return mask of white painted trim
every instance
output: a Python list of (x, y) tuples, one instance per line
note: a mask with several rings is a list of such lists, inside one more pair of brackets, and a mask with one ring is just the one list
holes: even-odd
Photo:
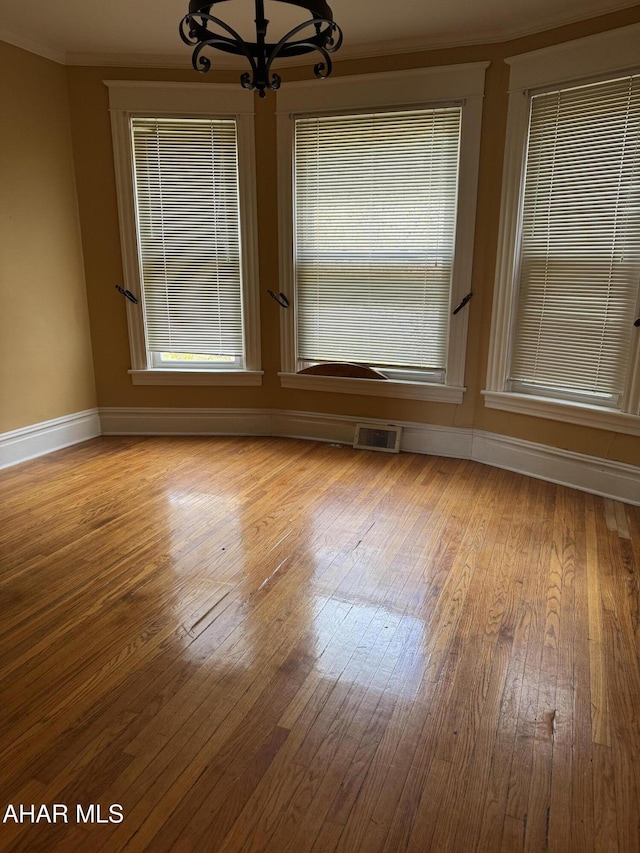
[[(635, 326), (633, 331), (634, 339), (632, 343), (630, 356), (631, 364), (631, 368), (627, 392), (623, 401), (624, 407), (630, 412), (640, 416), (640, 329)], [(636, 316), (640, 315), (640, 291), (638, 297), (638, 305), (636, 309)]]
[[(344, 44), (333, 58), (334, 69), (344, 60), (379, 57), (390, 55), (415, 53), (438, 49), (493, 43), (509, 40), (502, 37), (486, 38), (479, 34), (472, 35), (469, 39), (460, 39), (444, 33), (442, 36), (399, 39), (388, 41)], [(186, 54), (132, 54), (69, 52), (62, 54), (64, 63), (71, 66), (138, 68), (155, 68), (193, 70), (191, 55), (187, 50)], [(249, 65), (245, 58), (219, 52), (214, 57), (211, 53), (212, 65), (211, 72), (242, 72), (248, 70)], [(296, 67), (308, 69), (309, 79), (319, 79), (313, 77), (313, 62), (297, 57), (280, 57), (274, 65), (274, 70)], [(539, 27), (530, 32), (540, 32)]]
[[(109, 97), (123, 269), (125, 287), (139, 299), (138, 305), (126, 300), (126, 308), (132, 370), (133, 385), (214, 385), (218, 384), (261, 385), (261, 354), (259, 308), (257, 201), (254, 117), (254, 95), (234, 84), (218, 84), (103, 80), (109, 91)], [(130, 120), (134, 115), (198, 115), (233, 118), (236, 122), (242, 258), (242, 302), (245, 378), (236, 377), (236, 382), (211, 373), (196, 378), (188, 371), (176, 371), (172, 378), (167, 377), (168, 371), (153, 371), (146, 347), (140, 280), (133, 179)]]
[(126, 303), (126, 311), (131, 361), (133, 370), (147, 370), (150, 365), (146, 349), (139, 272), (139, 263), (136, 230), (136, 221), (133, 182), (133, 171), (128, 111), (120, 110), (111, 110), (111, 122), (119, 228), (124, 282), (125, 287), (137, 297), (138, 303), (134, 304), (127, 298)]
[[(640, 467), (630, 465), (484, 431), (403, 421), (391, 421), (403, 428), (401, 451), (473, 460), (533, 477), (633, 504), (640, 505)], [(278, 436), (349, 444), (353, 443), (357, 423), (362, 421), (361, 417), (266, 409), (189, 409), (101, 408), (100, 413), (103, 434), (167, 435), (174, 434)], [(366, 419), (381, 426), (388, 425), (390, 420)]]
[(510, 88), (502, 185), (501, 210), (489, 351), (485, 397), (485, 406), (637, 435), (640, 410), (640, 335), (631, 344), (629, 373), (626, 391), (621, 402), (622, 412), (607, 411), (599, 407), (520, 394), (506, 391), (517, 299), (519, 254), (521, 231), (523, 184), (525, 179), (525, 161), (532, 90), (553, 85), (570, 86), (578, 82), (610, 76), (620, 71), (628, 72), (640, 68), (640, 23), (508, 58), (506, 62), (510, 65)]
[[(278, 214), (280, 279), (282, 290), (289, 297), (291, 308), (280, 314), (281, 352), (281, 370), (289, 376), (281, 381), (284, 387), (302, 387), (291, 383), (299, 381), (291, 378), (296, 372), (296, 309), (293, 252), (293, 140), (295, 115), (354, 109), (413, 106), (435, 106), (439, 103), (455, 101), (462, 103), (462, 120), (456, 230), (450, 304), (455, 307), (471, 289), (472, 265), (476, 210), (480, 141), (485, 73), (488, 61), (402, 71), (348, 76), (321, 81), (291, 83), (277, 93)], [(464, 378), (469, 307), (456, 315), (450, 315), (446, 375), (449, 392), (420, 392), (414, 384), (415, 394), (381, 392), (377, 396), (399, 396), (412, 399), (462, 401), (461, 390)], [(352, 393), (369, 393), (358, 389), (363, 386), (354, 383)]]
[(403, 71), (362, 74), (328, 78), (320, 83), (316, 80), (290, 82), (276, 93), (276, 112), (290, 114), (370, 108), (388, 106), (405, 106), (483, 96), (485, 71), (491, 62), (484, 61), (462, 64), (413, 69)]
[[(479, 94), (465, 99), (462, 110), (462, 124), (460, 140), (458, 191), (453, 265), (451, 283), (446, 379), (446, 383), (453, 388), (464, 386), (468, 322), (473, 305), (468, 305), (456, 314), (451, 313), (471, 291), (476, 216), (483, 95)], [(482, 87), (484, 90), (484, 69), (481, 70)], [(481, 75), (479, 67), (475, 73)]]
[(38, 55), (62, 65), (66, 64), (66, 59), (65, 52), (43, 43), (29, 38), (25, 38), (22, 34), (17, 34), (0, 26), (0, 40), (34, 54)]
[(623, 27), (507, 58), (505, 62), (511, 66), (509, 86), (510, 91), (554, 85), (591, 76), (598, 76), (621, 72), (636, 67), (640, 62), (640, 23)]
[[(362, 417), (272, 410), (271, 436), (298, 438), (338, 443), (353, 444), (357, 424), (363, 421)], [(459, 428), (392, 420), (366, 419), (368, 423), (383, 426), (402, 426), (401, 451), (412, 452), (458, 458), (469, 458), (471, 450), (471, 430)]]
[(243, 335), (245, 360), (244, 367), (247, 372), (259, 371), (261, 366), (260, 284), (259, 279), (259, 242), (257, 216), (257, 181), (254, 116), (252, 112), (237, 115), (237, 146), (240, 213)]
[(611, 498), (635, 505), (640, 505), (640, 468), (613, 461), (577, 453), (549, 446), (476, 430), (473, 435), (472, 458), (476, 461), (520, 473), (550, 482)]
[(486, 407), (551, 419), (559, 421), (614, 431), (631, 435), (640, 435), (640, 417), (636, 415), (584, 404), (510, 392), (483, 391)]
[(561, 3), (556, 5), (557, 14), (536, 18), (535, 23), (528, 26), (516, 26), (509, 28), (498, 28), (473, 31), (464, 36), (448, 33), (432, 34), (428, 36), (418, 36), (375, 42), (344, 44), (338, 55), (339, 59), (352, 59), (384, 56), (398, 54), (416, 53), (438, 49), (447, 49), (477, 45), (498, 44), (540, 33), (551, 29), (584, 21), (590, 18), (629, 8), (633, 3), (625, 1), (612, 4), (605, 9), (600, 6), (585, 9), (584, 3), (580, 14), (562, 14), (564, 8)]
[(109, 110), (151, 114), (204, 115), (211, 117), (218, 115), (254, 115), (254, 100), (253, 93), (234, 84), (210, 83), (190, 83), (142, 81), (104, 80), (104, 84), (109, 88)]
[[(508, 29), (476, 30), (465, 36), (448, 32), (388, 40), (357, 43), (346, 42), (334, 58), (334, 70), (342, 61), (366, 58), (377, 58), (391, 55), (421, 53), (438, 49), (447, 49), (477, 45), (498, 44), (540, 33), (553, 28), (583, 21), (594, 16), (630, 7), (629, 1), (612, 5), (609, 9), (595, 8), (576, 15), (555, 15), (536, 20), (536, 24), (526, 27), (515, 27)], [(69, 52), (60, 60), (74, 66), (168, 68), (192, 70), (191, 54), (187, 51), (180, 54), (132, 54)], [(243, 57), (236, 57), (219, 52), (213, 59), (212, 71), (245, 71), (249, 65)], [(311, 64), (298, 57), (279, 59), (274, 68), (307, 67), (312, 76)]]
[(264, 371), (208, 371), (203, 369), (195, 370), (171, 370), (155, 369), (153, 370), (129, 370), (133, 385), (196, 386), (261, 386)]
[(89, 409), (0, 434), (0, 468), (11, 466), (74, 444), (82, 442), (100, 435), (101, 431), (98, 409)]
[[(362, 417), (269, 409), (186, 409), (164, 408), (100, 408), (100, 416), (103, 434), (168, 435), (202, 434), (207, 435), (250, 435), (273, 436), (352, 444), (354, 439), (356, 424), (362, 422)], [(424, 453), (457, 458), (470, 458), (472, 431), (468, 429), (399, 421), (384, 421), (367, 418), (370, 423), (403, 426), (401, 449), (408, 452)]]
[(436, 401), (454, 403), (462, 403), (466, 388), (436, 384), (391, 380), (387, 381), (347, 377), (333, 377), (309, 374), (289, 373), (279, 373), (281, 386), (285, 388), (364, 395), (369, 396)]
[(277, 143), (277, 190), (278, 212), (278, 254), (279, 258), (280, 286), (289, 300), (290, 308), (280, 311), (280, 334), (281, 370), (289, 374), (295, 374), (297, 370), (296, 355), (296, 320), (293, 248), (294, 233), (293, 222), (293, 192), (294, 182), (293, 173), (294, 123), (288, 113), (279, 113), (276, 117)]
[(498, 240), (496, 272), (493, 300), (487, 379), (487, 390), (501, 391), (506, 381), (512, 341), (513, 318), (515, 303), (513, 291), (516, 272), (516, 262), (515, 251), (519, 241), (521, 214), (521, 200), (524, 169), (525, 145), (529, 120), (529, 100), (522, 91), (509, 94), (507, 130), (503, 167), (501, 198), (501, 211)]

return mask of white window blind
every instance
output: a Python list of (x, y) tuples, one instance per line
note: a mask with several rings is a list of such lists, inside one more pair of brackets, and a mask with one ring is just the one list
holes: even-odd
[(298, 118), (295, 123), (295, 263), (298, 359), (305, 361), (353, 361), (383, 367), (444, 370), (446, 366), (456, 214), (461, 117), (460, 106), (423, 110)]
[(569, 395), (593, 395), (594, 401), (617, 406), (626, 384), (640, 277), (640, 75), (537, 95), (532, 98), (521, 228), (519, 289), (510, 376), (513, 389), (540, 393), (541, 388)]
[(150, 352), (192, 353), (243, 358), (242, 297), (237, 148), (235, 120), (133, 118), (132, 129), (137, 225), (147, 347)]

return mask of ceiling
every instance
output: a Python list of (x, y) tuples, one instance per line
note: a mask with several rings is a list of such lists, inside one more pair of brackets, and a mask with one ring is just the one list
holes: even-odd
[[(101, 3), (89, 0), (0, 0), (0, 39), (67, 64), (90, 64), (189, 67), (191, 51), (178, 37), (178, 23), (187, 10), (187, 0), (111, 0)], [(492, 0), (329, 0), (336, 21), (344, 30), (344, 44), (339, 57), (382, 54), (440, 46), (505, 40), (636, 5), (637, 0)], [(270, 19), (269, 40), (274, 41), (306, 17), (286, 3), (265, 0), (266, 15)], [(255, 10), (253, 0), (231, 0), (216, 7), (215, 14), (248, 36)], [(235, 64), (233, 60), (216, 53), (216, 67), (229, 67)]]

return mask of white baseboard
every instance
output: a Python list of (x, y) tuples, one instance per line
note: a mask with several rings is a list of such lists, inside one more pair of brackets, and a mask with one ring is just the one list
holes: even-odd
[(552, 482), (640, 506), (640, 468), (630, 465), (514, 438), (475, 430), (473, 437), (472, 458), (477, 461)]
[[(366, 418), (367, 422), (399, 425), (403, 427), (401, 447), (403, 451), (473, 460), (640, 506), (640, 468), (514, 438), (472, 429)], [(353, 443), (356, 423), (364, 419), (356, 417), (280, 410), (250, 409), (189, 409), (110, 408), (99, 410), (103, 434), (141, 434), (260, 435), (308, 439), (349, 444)]]
[[(280, 410), (249, 409), (108, 408), (87, 410), (0, 434), (0, 469), (103, 434), (164, 435), (237, 435), (276, 436), (352, 444), (359, 417)], [(640, 468), (630, 465), (484, 431), (400, 421), (385, 421), (367, 418), (367, 422), (403, 426), (401, 449), (410, 452), (472, 460), (640, 506)]]
[(90, 409), (0, 434), (0, 469), (10, 466), (101, 435), (100, 417), (97, 409)]
[[(135, 435), (253, 435), (287, 437), (348, 444), (353, 444), (356, 423), (363, 421), (361, 417), (281, 410), (249, 409), (102, 408), (100, 414), (103, 435), (127, 434)], [(403, 428), (402, 451), (461, 458), (471, 458), (472, 430), (466, 429), (397, 421), (383, 421), (367, 418), (367, 422), (400, 424)]]
[(301, 438), (349, 444), (353, 444), (356, 424), (365, 421), (369, 423), (399, 425), (403, 427), (401, 446), (403, 451), (459, 458), (468, 458), (471, 450), (471, 430), (458, 428), (394, 420), (390, 421), (360, 417), (274, 410), (271, 412), (272, 422), (270, 435), (294, 438)]

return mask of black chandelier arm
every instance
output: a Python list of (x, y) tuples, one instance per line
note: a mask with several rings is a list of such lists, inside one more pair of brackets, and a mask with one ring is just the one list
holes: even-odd
[[(267, 67), (267, 71), (265, 72), (266, 86), (270, 91), (276, 91), (281, 87), (282, 79), (279, 74), (270, 72), (270, 66), (268, 63)], [(260, 88), (259, 94), (261, 98), (265, 97), (264, 87)]]
[(254, 70), (253, 76), (246, 72), (241, 75), (240, 80), (241, 86), (246, 89), (251, 90), (258, 89), (260, 98), (264, 98), (266, 94), (264, 89), (268, 89), (274, 91), (280, 88), (282, 81), (281, 77), (277, 73), (273, 73), (270, 81), (267, 74), (262, 81), (258, 72)]
[(323, 47), (318, 46), (317, 50), (321, 53), (324, 58), (324, 62), (315, 63), (313, 71), (316, 77), (323, 79), (330, 75), (333, 67), (331, 58), (328, 51)]
[[(193, 48), (192, 65), (196, 71), (205, 72), (211, 69), (211, 60), (202, 54), (206, 47), (246, 57), (251, 69), (240, 76), (240, 83), (247, 90), (258, 90), (260, 97), (264, 98), (267, 90), (279, 89), (282, 81), (280, 76), (271, 70), (273, 63), (280, 58), (297, 56), (317, 51), (323, 59), (314, 66), (315, 76), (321, 78), (329, 76), (332, 70), (332, 60), (330, 55), (341, 47), (343, 40), (342, 29), (333, 21), (333, 13), (326, 0), (278, 0), (290, 5), (304, 8), (311, 13), (311, 18), (296, 26), (275, 43), (268, 43), (265, 38), (269, 22), (264, 15), (264, 0), (255, 0), (256, 16), (256, 42), (245, 41), (242, 36), (224, 21), (211, 14), (214, 6), (230, 0), (189, 0), (189, 12), (180, 23), (179, 32), (183, 42)], [(315, 33), (309, 32), (310, 27), (315, 29)]]
[[(343, 37), (342, 31), (338, 25), (327, 19), (315, 18), (304, 22), (291, 30), (271, 49), (266, 67), (267, 76), (270, 72), (271, 66), (276, 59), (286, 56), (291, 56), (316, 50), (322, 54), (325, 62), (317, 64), (314, 68), (317, 77), (326, 77), (331, 73), (332, 63), (329, 54), (338, 50), (342, 43)], [(318, 35), (305, 39), (291, 41), (296, 35), (310, 26), (315, 26), (318, 31)], [(325, 24), (329, 25), (320, 33), (320, 29)], [(333, 37), (337, 33), (337, 40)], [(323, 73), (326, 66), (327, 72)]]
[[(203, 13), (194, 14), (190, 13), (183, 18), (180, 24), (180, 35), (184, 43), (190, 46), (196, 46), (201, 43), (216, 42), (215, 47), (239, 55), (246, 56), (249, 60), (253, 59), (251, 45), (246, 42), (239, 33), (219, 18)], [(197, 23), (196, 17), (203, 21), (210, 22), (226, 31), (232, 37), (230, 38), (208, 29), (204, 23)], [(188, 35), (184, 34), (188, 28)]]
[[(307, 52), (313, 50), (317, 51), (322, 55), (324, 62), (315, 63), (313, 70), (316, 77), (323, 79), (331, 75), (333, 65), (329, 50), (323, 46), (312, 42), (296, 42), (295, 44), (301, 47), (305, 47)], [(267, 70), (269, 73), (272, 63), (279, 57), (273, 53), (267, 64)], [(279, 54), (280, 58), (287, 55), (286, 44)]]
[[(200, 12), (197, 16), (202, 21), (210, 21), (230, 34), (234, 38), (230, 39), (218, 33), (212, 32), (202, 23), (197, 24), (192, 14), (186, 15), (180, 23), (180, 35), (184, 43), (191, 47), (195, 46), (191, 60), (194, 69), (204, 74), (211, 68), (211, 60), (206, 56), (201, 56), (203, 50), (209, 47), (246, 57), (250, 65), (253, 76), (253, 82), (246, 83), (245, 78), (251, 82), (249, 75), (245, 73), (240, 78), (240, 84), (246, 89), (255, 89), (255, 82), (259, 69), (248, 45), (239, 33), (219, 18)], [(189, 26), (189, 36), (185, 35), (184, 31)], [(198, 30), (203, 34), (198, 37)]]
[[(193, 47), (204, 41), (210, 41), (214, 36), (218, 41), (216, 47), (226, 52), (242, 55), (250, 59), (258, 53), (259, 44), (252, 42), (247, 42), (232, 28), (220, 19), (203, 12), (187, 14), (180, 22), (180, 36), (184, 43)], [(298, 33), (312, 25), (321, 26), (326, 23), (326, 29), (313, 36), (287, 45), (287, 56), (310, 52), (316, 49), (318, 45), (326, 47), (331, 53), (337, 51), (342, 46), (343, 36), (341, 28), (330, 19), (320, 18), (312, 18), (298, 25), (276, 43), (265, 43), (264, 48), (267, 54), (276, 56), (282, 51), (282, 46)], [(222, 28), (233, 37), (229, 38), (209, 30), (204, 24), (196, 22), (195, 18), (212, 22)], [(333, 38), (337, 33), (337, 41)]]

